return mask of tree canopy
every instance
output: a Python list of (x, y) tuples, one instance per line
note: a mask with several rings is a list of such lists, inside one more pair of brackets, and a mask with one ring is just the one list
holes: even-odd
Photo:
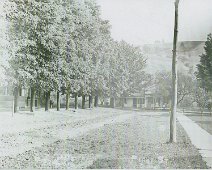
[(10, 45), (9, 49), (11, 54), (10, 65), (8, 72), (13, 79), (14, 84), (27, 88), (34, 88), (38, 91), (47, 92), (58, 92), (66, 93), (69, 98), (70, 93), (81, 95), (92, 95), (96, 96), (101, 95), (111, 97), (120, 97), (141, 90), (148, 78), (144, 70), (146, 61), (138, 47), (135, 47), (123, 41), (119, 42), (114, 41), (110, 34), (110, 26), (108, 21), (101, 19), (99, 6), (92, 0), (44, 0), (38, 0), (34, 1), (28, 0), (10, 0), (4, 5), (7, 9), (7, 19), (9, 22), (9, 37)]
[(201, 87), (208, 91), (212, 91), (212, 34), (209, 34), (205, 43), (205, 48), (204, 46), (205, 53), (203, 53), (200, 57), (200, 64), (197, 65), (197, 70), (198, 68), (197, 74), (197, 78), (201, 83)]

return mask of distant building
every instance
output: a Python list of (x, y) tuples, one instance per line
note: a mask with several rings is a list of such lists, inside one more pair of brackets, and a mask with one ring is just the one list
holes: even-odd
[[(153, 89), (150, 90), (147, 90), (140, 93), (135, 93), (131, 95), (120, 98), (116, 98), (115, 101), (115, 106), (118, 107), (122, 107), (128, 109), (149, 110), (153, 110), (155, 109), (164, 110), (168, 110), (170, 107), (170, 100), (168, 99), (164, 99), (164, 97), (162, 96), (156, 96)], [(106, 102), (105, 105), (110, 105), (109, 101), (110, 101), (109, 99), (105, 99)]]

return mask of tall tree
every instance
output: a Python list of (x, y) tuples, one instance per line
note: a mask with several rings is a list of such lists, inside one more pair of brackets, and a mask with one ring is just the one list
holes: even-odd
[[(155, 78), (155, 83), (154, 81), (155, 87), (155, 94), (153, 94), (157, 97), (162, 97), (164, 101), (168, 102), (171, 100), (172, 90), (172, 77), (171, 72), (161, 71), (163, 72), (160, 72), (156, 73)], [(190, 96), (191, 94), (192, 96), (194, 85), (194, 80), (193, 80), (191, 75), (184, 73), (180, 72), (179, 71), (177, 75), (178, 79), (177, 86), (178, 84), (177, 93), (177, 104), (178, 106), (183, 103), (185, 98)]]
[(198, 71), (197, 72), (197, 78), (200, 82), (201, 83), (201, 87), (208, 91), (212, 91), (212, 34), (209, 34), (205, 43), (205, 48), (204, 46), (205, 53), (200, 56), (200, 62), (197, 66)]
[[(108, 22), (101, 19), (99, 7), (94, 0), (84, 0), (80, 1), (76, 0), (39, 0), (35, 1), (21, 0), (9, 0), (10, 9), (8, 11), (7, 18), (10, 23), (10, 43), (16, 48), (12, 48), (12, 56), (10, 63), (12, 74), (16, 82), (17, 86), (24, 86), (31, 89), (32, 93), (31, 101), (38, 94), (45, 94), (46, 110), (48, 110), (50, 94), (57, 93), (57, 110), (59, 110), (60, 92), (62, 91), (66, 93), (67, 105), (68, 110), (71, 95), (75, 96), (75, 108), (77, 108), (77, 102), (78, 96), (82, 96), (85, 103), (85, 96), (90, 96), (90, 103), (93, 96), (95, 105), (98, 105), (99, 96), (103, 96), (120, 97), (134, 92), (134, 88), (144, 84), (146, 74), (144, 72), (145, 61), (139, 49), (130, 45), (125, 42), (114, 42), (111, 37), (110, 32), (110, 26)], [(31, 108), (34, 102), (32, 102)]]
[[(22, 0), (18, 1), (14, 0), (9, 0), (11, 9), (7, 14), (7, 18), (10, 22), (10, 40), (11, 44), (16, 44), (16, 48), (14, 50), (14, 55), (10, 62), (11, 66), (14, 70), (16, 76), (15, 78), (20, 82), (21, 86), (25, 85), (30, 87), (33, 93), (40, 88), (41, 89), (48, 93), (52, 90), (56, 80), (54, 76), (52, 76), (55, 69), (55, 58), (56, 56), (54, 52), (55, 51), (54, 46), (55, 39), (51, 38), (55, 35), (55, 30), (51, 29), (53, 24), (55, 24), (55, 12), (56, 4), (52, 1), (26, 1)], [(32, 95), (31, 100), (31, 111), (33, 111), (32, 107), (34, 95)]]
[(197, 70), (196, 74), (198, 82), (199, 85), (200, 83), (199, 92), (196, 92), (196, 101), (201, 109), (201, 112), (203, 112), (204, 108), (207, 107), (210, 111), (211, 113), (212, 99), (212, 34), (209, 34), (205, 43), (205, 48), (204, 46), (205, 53), (200, 56), (200, 62), (197, 66)]

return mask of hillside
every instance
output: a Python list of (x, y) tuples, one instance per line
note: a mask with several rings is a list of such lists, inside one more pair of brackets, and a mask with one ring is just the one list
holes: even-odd
[[(151, 73), (154, 73), (158, 71), (166, 70), (170, 70), (171, 72), (172, 56), (172, 43), (165, 43), (157, 42), (154, 44), (149, 44), (142, 46), (142, 50), (147, 59), (147, 63), (148, 65), (146, 70)], [(199, 55), (201, 55), (204, 51), (204, 41), (181, 41), (183, 42), (178, 42), (177, 57), (178, 55), (178, 70), (183, 71), (188, 71), (191, 69), (195, 70), (196, 69), (196, 65), (199, 61)]]

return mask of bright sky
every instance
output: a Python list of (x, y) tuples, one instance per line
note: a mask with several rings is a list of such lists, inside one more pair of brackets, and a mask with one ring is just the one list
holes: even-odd
[[(174, 0), (96, 0), (101, 7), (102, 18), (109, 20), (112, 27), (112, 35), (114, 39), (119, 40), (124, 40), (132, 44), (137, 45), (141, 45), (158, 41), (172, 42), (173, 37), (174, 17)], [(192, 40), (206, 40), (207, 34), (212, 33), (212, 0), (180, 0), (179, 9), (179, 41)], [(0, 17), (0, 47), (4, 47), (5, 43), (4, 39), (6, 28), (4, 22)], [(0, 65), (5, 63), (6, 55), (2, 50), (5, 48), (0, 48)], [(3, 2), (4, 0), (0, 0), (0, 15), (3, 14)], [(0, 69), (0, 78), (1, 76), (1, 67)]]
[[(172, 42), (173, 36), (174, 14), (174, 0), (96, 0), (101, 7), (102, 18), (109, 20), (112, 27), (112, 36), (117, 40), (121, 40), (123, 39), (132, 44), (141, 45), (147, 43), (152, 43), (159, 40), (159, 41)], [(179, 13), (179, 40), (205, 40), (208, 33), (212, 32), (212, 0), (180, 0)], [(4, 0), (0, 0), (0, 14), (4, 13), (3, 12), (3, 2)], [(3, 24), (0, 18), (0, 29)]]
[[(117, 40), (124, 40), (128, 42), (136, 45), (140, 45), (148, 43), (153, 43), (159, 40), (159, 41), (172, 42), (173, 37), (174, 17), (174, 0), (97, 0), (97, 2), (101, 7), (102, 14), (102, 18), (109, 20), (112, 27), (112, 36)], [(188, 40), (206, 40), (207, 34), (212, 32), (212, 0), (180, 0), (179, 9), (179, 41)]]

